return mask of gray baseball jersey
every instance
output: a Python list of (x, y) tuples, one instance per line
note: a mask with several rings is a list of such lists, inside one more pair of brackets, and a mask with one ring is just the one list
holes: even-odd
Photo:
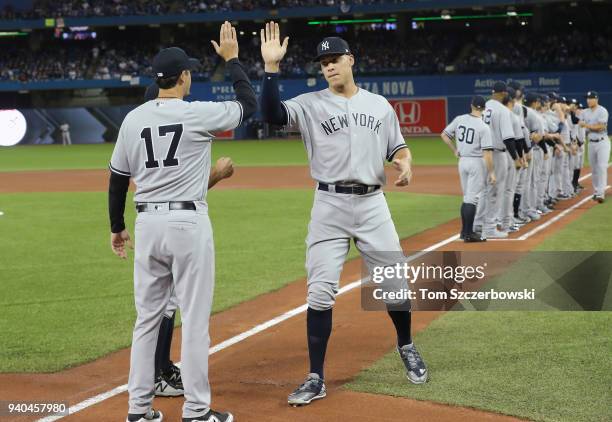
[[(120, 175), (132, 177), (137, 187), (135, 201), (147, 207), (138, 211), (135, 226), (134, 290), (137, 319), (134, 327), (128, 388), (129, 392), (129, 413), (145, 413), (150, 409), (154, 393), (155, 351), (157, 335), (163, 314), (169, 305), (172, 291), (176, 293), (183, 321), (181, 357), (185, 402), (183, 408), (183, 417), (200, 417), (209, 410), (211, 396), (208, 374), (209, 335), (208, 331), (214, 286), (214, 242), (205, 200), (210, 169), (211, 131), (231, 129), (239, 125), (242, 117), (242, 108), (238, 102), (188, 102), (178, 99), (156, 99), (139, 106), (126, 116), (121, 126), (110, 164), (110, 170)], [(172, 202), (193, 202), (196, 209), (174, 209)]]
[(560, 120), (556, 112), (550, 109), (543, 113), (543, 115), (547, 123), (548, 129), (547, 133), (558, 133), (559, 131)]
[(178, 99), (157, 99), (146, 102), (129, 113), (122, 123), (110, 164), (110, 170), (118, 174), (132, 177), (137, 188), (134, 198), (135, 202), (199, 201), (206, 197), (210, 169), (210, 143), (214, 137), (212, 131), (228, 130), (236, 127), (241, 123), (242, 111), (240, 103), (235, 101), (221, 102), (188, 102)]
[(589, 108), (583, 110), (580, 116), (581, 120), (590, 125), (595, 124), (602, 124), (602, 123), (606, 125), (604, 129), (600, 131), (594, 131), (587, 129), (587, 139), (591, 140), (593, 139), (597, 140), (607, 138), (608, 134), (607, 130), (607, 126), (609, 115), (607, 109), (600, 105), (599, 105), (593, 109)]
[(333, 183), (344, 181), (352, 181), (368, 185), (385, 185), (384, 160), (394, 155), (398, 150), (406, 147), (395, 111), (384, 97), (369, 92), (360, 87), (359, 92), (349, 99), (334, 94), (328, 89), (304, 94), (283, 102), (289, 119), (287, 126), (290, 130), (300, 130), (308, 155), (312, 178), (320, 182)]
[(607, 172), (611, 146), (607, 131), (608, 111), (600, 105), (592, 109), (588, 108), (582, 111), (580, 118), (587, 124), (606, 124), (603, 130), (597, 132), (586, 128), (586, 135), (589, 142), (588, 154), (592, 169), (592, 180), (594, 195), (604, 198), (607, 184)]
[(444, 130), (444, 133), (450, 138), (455, 140), (457, 149), (459, 153), (460, 157), (482, 157), (482, 149), (492, 149), (493, 145), (490, 128), (482, 120), (482, 119), (471, 114), (465, 114), (456, 117)]
[(538, 112), (532, 108), (526, 106), (527, 114), (525, 120), (525, 124), (530, 134), (535, 133), (542, 135), (544, 134), (543, 122)]
[(493, 141), (493, 147), (498, 150), (505, 149), (504, 140), (513, 139), (515, 136), (514, 130), (511, 118), (511, 111), (499, 101), (491, 99), (486, 102), (483, 120), (491, 129), (491, 133)]
[(524, 134), (519, 116), (518, 116), (514, 113), (510, 113), (514, 135), (514, 138), (517, 139), (523, 138)]
[[(354, 182), (370, 185), (385, 185), (384, 161), (406, 146), (395, 112), (385, 98), (360, 88), (358, 92), (350, 98), (337, 95), (327, 89), (298, 96), (283, 103), (288, 116), (287, 128), (301, 132), (308, 155), (312, 177), (319, 182), (338, 185), (342, 182)], [(315, 197), (308, 229), (306, 263), (308, 278), (308, 288), (307, 301), (310, 308), (321, 311), (333, 308), (338, 290), (340, 274), (352, 239), (371, 270), (376, 266), (394, 265), (405, 258), (384, 196), (380, 189), (362, 195), (342, 193), (333, 190), (326, 190), (319, 184)], [(406, 280), (397, 280), (401, 285)]]

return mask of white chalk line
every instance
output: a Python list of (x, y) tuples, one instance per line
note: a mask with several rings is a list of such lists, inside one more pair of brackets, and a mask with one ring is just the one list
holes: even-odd
[[(230, 347), (283, 322), (306, 311), (309, 304), (303, 304), (246, 331), (228, 339), (210, 348), (209, 356)], [(113, 389), (82, 401), (68, 408), (68, 415), (51, 415), (37, 420), (37, 422), (52, 422), (81, 411), (127, 391), (127, 383)], [(419, 252), (407, 257), (409, 262), (418, 258), (429, 252), (433, 251), (454, 241), (459, 238), (458, 233), (446, 239), (432, 245)], [(342, 295), (360, 286), (365, 279), (359, 279), (348, 284), (339, 289), (337, 296)], [(176, 365), (181, 366), (179, 361)]]

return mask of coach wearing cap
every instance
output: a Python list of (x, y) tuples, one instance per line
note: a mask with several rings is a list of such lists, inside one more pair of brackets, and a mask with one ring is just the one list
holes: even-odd
[(607, 109), (598, 104), (598, 93), (590, 90), (587, 94), (587, 102), (588, 108), (581, 113), (579, 125), (586, 130), (589, 144), (588, 153), (592, 171), (593, 199), (600, 203), (604, 203), (605, 191), (607, 184), (607, 170), (611, 147), (607, 129), (608, 117), (609, 115)]

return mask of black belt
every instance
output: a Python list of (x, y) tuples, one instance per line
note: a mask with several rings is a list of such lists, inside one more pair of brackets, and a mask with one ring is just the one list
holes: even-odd
[(357, 184), (348, 186), (336, 185), (331, 185), (324, 183), (318, 182), (318, 190), (330, 192), (330, 187), (334, 186), (335, 190), (331, 190), (331, 192), (346, 194), (351, 194), (362, 195), (373, 192), (380, 189), (381, 185), (373, 185)]
[(495, 151), (502, 152), (506, 152), (506, 148), (502, 148), (504, 149), (495, 149)]
[(168, 210), (189, 210), (196, 211), (196, 206), (194, 202), (169, 202), (167, 203), (137, 203), (136, 208), (137, 212), (141, 212), (154, 211), (160, 209), (165, 208), (165, 204), (168, 204)]
[(601, 141), (604, 141), (605, 139), (606, 138), (602, 138), (598, 139), (589, 139), (589, 142), (597, 143)]

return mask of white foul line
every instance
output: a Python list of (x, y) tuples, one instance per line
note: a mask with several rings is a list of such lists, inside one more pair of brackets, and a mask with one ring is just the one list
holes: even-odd
[[(214, 354), (268, 329), (281, 323), (307, 310), (309, 304), (304, 304), (293, 309), (222, 342), (210, 348), (209, 355)], [(68, 415), (52, 415), (37, 420), (37, 422), (52, 422), (81, 411), (89, 407), (93, 406), (113, 397), (127, 391), (127, 384), (125, 384), (80, 402), (68, 408)], [(459, 233), (430, 246), (417, 253), (407, 257), (408, 262), (416, 259), (425, 254), (452, 242), (459, 238)], [(359, 279), (340, 288), (336, 296), (338, 296), (357, 288), (365, 279)]]

